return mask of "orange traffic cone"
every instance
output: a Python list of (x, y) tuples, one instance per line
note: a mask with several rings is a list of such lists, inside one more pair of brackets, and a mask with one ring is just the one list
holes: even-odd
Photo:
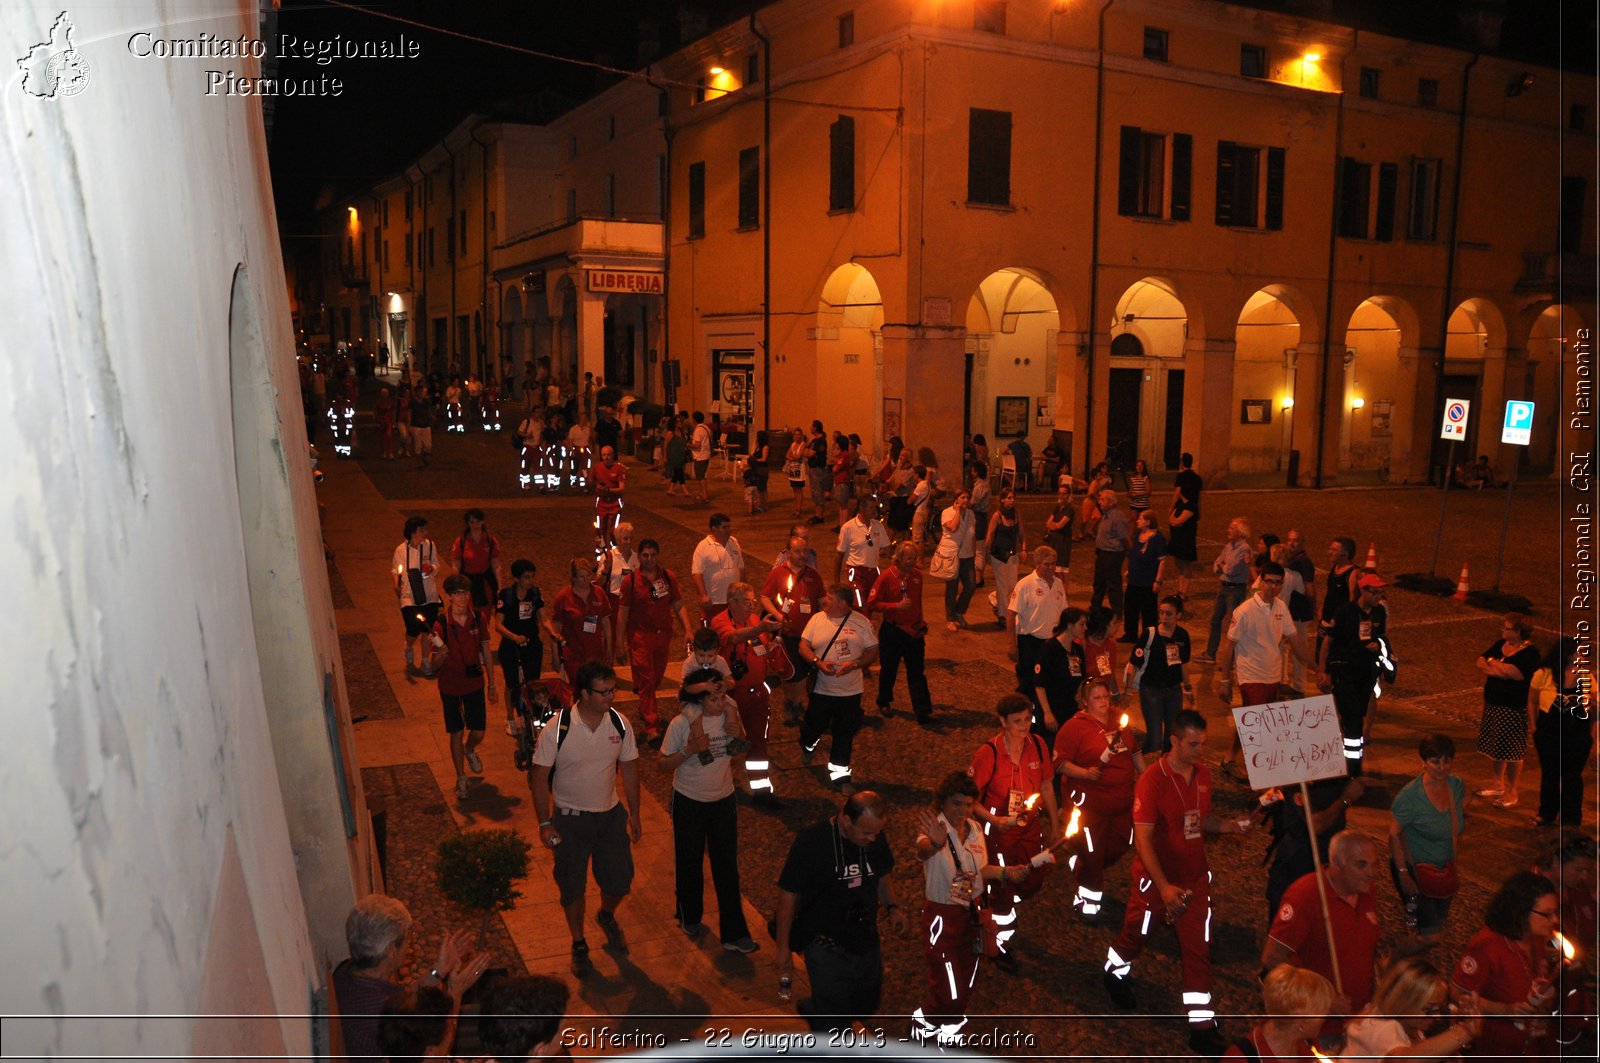
[(1458, 601), (1467, 601), (1469, 593), (1469, 580), (1468, 565), (1464, 563), (1458, 580), (1458, 584), (1453, 598)]
[(1376, 549), (1375, 542), (1369, 542), (1369, 548), (1364, 567), (1369, 572), (1376, 573), (1378, 569), (1378, 559), (1376, 553)]

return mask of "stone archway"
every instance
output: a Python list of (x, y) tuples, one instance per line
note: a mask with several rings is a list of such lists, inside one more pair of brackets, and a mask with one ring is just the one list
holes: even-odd
[[(903, 397), (886, 390), (882, 370), (882, 334), (884, 314), (879, 285), (869, 269), (855, 263), (845, 263), (834, 269), (823, 286), (816, 317), (814, 370), (817, 414), (830, 429), (859, 433), (867, 450), (874, 453), (888, 434), (905, 435), (903, 424), (885, 426), (886, 417), (892, 421), (903, 415)], [(899, 416), (893, 404), (885, 408), (884, 397), (901, 400)]]
[(991, 273), (979, 283), (968, 302), (966, 321), (967, 366), (964, 387), (965, 422), (973, 436), (984, 435), (993, 455), (1012, 438), (1025, 438), (1036, 453), (1049, 441), (1056, 423), (1055, 404), (1057, 389), (1057, 338), (1061, 327), (1057, 301), (1038, 274), (1019, 267), (1006, 267)]

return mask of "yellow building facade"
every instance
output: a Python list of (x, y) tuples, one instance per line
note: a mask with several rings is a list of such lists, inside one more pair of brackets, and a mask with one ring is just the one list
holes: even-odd
[(1556, 452), (1555, 394), (1565, 344), (1594, 318), (1593, 78), (1211, 0), (788, 2), (685, 46), (651, 71), (670, 87), (667, 348), (684, 365), (681, 405), (747, 413), (769, 428), (821, 421), (877, 444), (893, 433), (952, 462), (964, 429), (996, 443), (1025, 434), (1036, 452), (1055, 432), (1079, 470), (1108, 454), (1172, 469), (1186, 450), (1215, 484), (1234, 473), (1280, 471), (1302, 485), (1330, 484), (1349, 471), (1385, 468), (1394, 479), (1423, 480), (1440, 461), (1438, 414), (1445, 395), (1474, 403), (1466, 451), (1513, 459), (1496, 441), (1504, 399), (1533, 398), (1538, 409), (1528, 466), (1549, 470)]

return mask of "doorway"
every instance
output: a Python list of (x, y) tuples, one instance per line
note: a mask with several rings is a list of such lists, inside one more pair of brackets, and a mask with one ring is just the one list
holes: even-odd
[(749, 348), (739, 349), (712, 349), (713, 415), (720, 414), (721, 419), (738, 418), (748, 425), (753, 424), (753, 406), (754, 350)]
[(1107, 418), (1106, 460), (1113, 470), (1131, 471), (1138, 447), (1143, 377), (1143, 370), (1135, 368), (1111, 368), (1110, 374)]
[(1163, 467), (1168, 471), (1178, 470), (1181, 453), (1185, 370), (1169, 370), (1166, 374), (1166, 398), (1162, 452)]

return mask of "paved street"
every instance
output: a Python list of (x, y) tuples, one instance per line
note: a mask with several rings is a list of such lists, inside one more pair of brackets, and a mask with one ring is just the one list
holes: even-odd
[[(522, 497), (515, 488), (515, 459), (507, 436), (436, 434), (436, 461), (424, 470), (413, 460), (381, 461), (363, 439), (355, 461), (335, 461), (324, 445), (325, 538), (336, 554), (336, 604), (356, 718), (357, 754), (370, 779), (405, 779), (401, 787), (436, 787), (418, 807), (443, 808), (458, 827), (511, 826), (534, 838), (530, 800), (492, 706), (484, 778), (466, 801), (456, 802), (436, 692), (404, 674), (388, 562), (406, 516), (421, 513), (442, 551), (458, 532), (463, 508), (481, 505), (507, 559), (532, 558), (547, 602), (559, 588), (567, 557), (586, 552), (591, 502), (578, 496)], [(794, 830), (828, 813), (835, 802), (819, 769), (801, 767), (792, 732), (773, 722), (774, 759), (783, 808), (775, 813), (740, 807), (741, 866), (748, 919), (763, 950), (749, 958), (723, 953), (714, 937), (692, 945), (673, 927), (670, 826), (661, 806), (671, 780), (646, 763), (645, 837), (638, 851), (639, 877), (620, 914), (631, 944), (626, 957), (595, 950), (597, 973), (578, 981), (568, 968), (566, 935), (542, 851), (505, 926), (518, 955), (509, 964), (569, 977), (578, 1012), (617, 1018), (574, 1019), (575, 1027), (690, 1037), (707, 1025), (732, 1029), (801, 1029), (775, 997), (771, 941), (761, 929), (776, 902), (774, 879)], [(1098, 973), (1128, 888), (1126, 860), (1108, 879), (1109, 919), (1093, 930), (1068, 917), (1069, 876), (1063, 871), (1023, 913), (1019, 937), (1022, 972), (1012, 977), (987, 967), (979, 976), (972, 1028), (992, 1034), (996, 1054), (1171, 1054), (1185, 1052), (1173, 940), (1159, 935), (1137, 970), (1144, 1022), (1109, 1015)], [(1472, 751), (1482, 695), (1473, 658), (1498, 637), (1498, 616), (1454, 601), (1394, 590), (1388, 601), (1400, 679), (1382, 702), (1368, 761), (1372, 787), (1351, 816), (1354, 827), (1386, 836), (1388, 801), (1416, 770), (1415, 741), (1420, 733), (1442, 729), (1458, 742), (1457, 770), (1473, 788), (1484, 779), (1486, 762)], [(920, 896), (920, 874), (910, 850), (909, 814), (995, 730), (993, 702), (1006, 690), (1010, 666), (997, 626), (982, 623), (990, 583), (973, 600), (973, 630), (950, 636), (936, 623), (927, 648), (938, 720), (921, 730), (902, 712), (890, 720), (871, 717), (858, 743), (856, 779), (888, 796), (900, 899)], [(1326, 491), (1240, 490), (1207, 493), (1201, 529), (1202, 566), (1215, 553), (1228, 517), (1247, 516), (1256, 532), (1302, 529), (1322, 571), (1329, 537), (1345, 533), (1376, 547), (1382, 572), (1427, 571), (1440, 495), (1429, 489), (1374, 487)], [(719, 478), (709, 510), (666, 497), (660, 477), (631, 462), (626, 517), (663, 545), (663, 562), (686, 577), (689, 554), (713, 508), (729, 512), (754, 573), (763, 574), (789, 524), (787, 490), (775, 491), (768, 514), (746, 518), (738, 484)], [(1225, 1016), (1258, 1009), (1254, 978), (1264, 926), (1261, 890), (1265, 836), (1211, 843), (1220, 899), (1213, 933), (1219, 1012)], [(1444, 963), (1474, 930), (1488, 891), (1557, 837), (1529, 826), (1538, 773), (1533, 760), (1520, 809), (1473, 808), (1461, 856), (1467, 883), (1447, 935)], [(1556, 487), (1538, 483), (1518, 485), (1503, 586), (1541, 605), (1536, 638), (1545, 646), (1553, 636), (1548, 606), (1558, 594)], [(1453, 493), (1438, 570), (1452, 579), (1466, 561), (1479, 588), (1493, 577), (1505, 492)], [(920, 1003), (925, 970), (915, 938), (886, 942), (886, 996), (878, 1024), (891, 1044), (906, 1033), (905, 1015)], [(1216, 583), (1197, 577), (1185, 626), (1202, 645)], [(1197, 686), (1213, 729), (1209, 758), (1214, 764), (1229, 734), (1221, 702), (1209, 694), (1209, 669)], [(1092, 553), (1080, 543), (1069, 581), (1072, 604), (1084, 604)], [(1255, 799), (1247, 789), (1218, 781), (1218, 811), (1243, 813)], [(1042, 530), (1044, 496), (1029, 496), (1023, 510), (1033, 535)], [(1400, 917), (1386, 882), (1379, 885), (1388, 938)], [(831, 535), (819, 528), (812, 537), (831, 574)], [(941, 584), (929, 580), (929, 617), (942, 617)], [(594, 1043), (573, 1047), (574, 1054), (627, 1046)], [(1224, 1019), (1229, 1037), (1244, 1031), (1243, 1021)]]

